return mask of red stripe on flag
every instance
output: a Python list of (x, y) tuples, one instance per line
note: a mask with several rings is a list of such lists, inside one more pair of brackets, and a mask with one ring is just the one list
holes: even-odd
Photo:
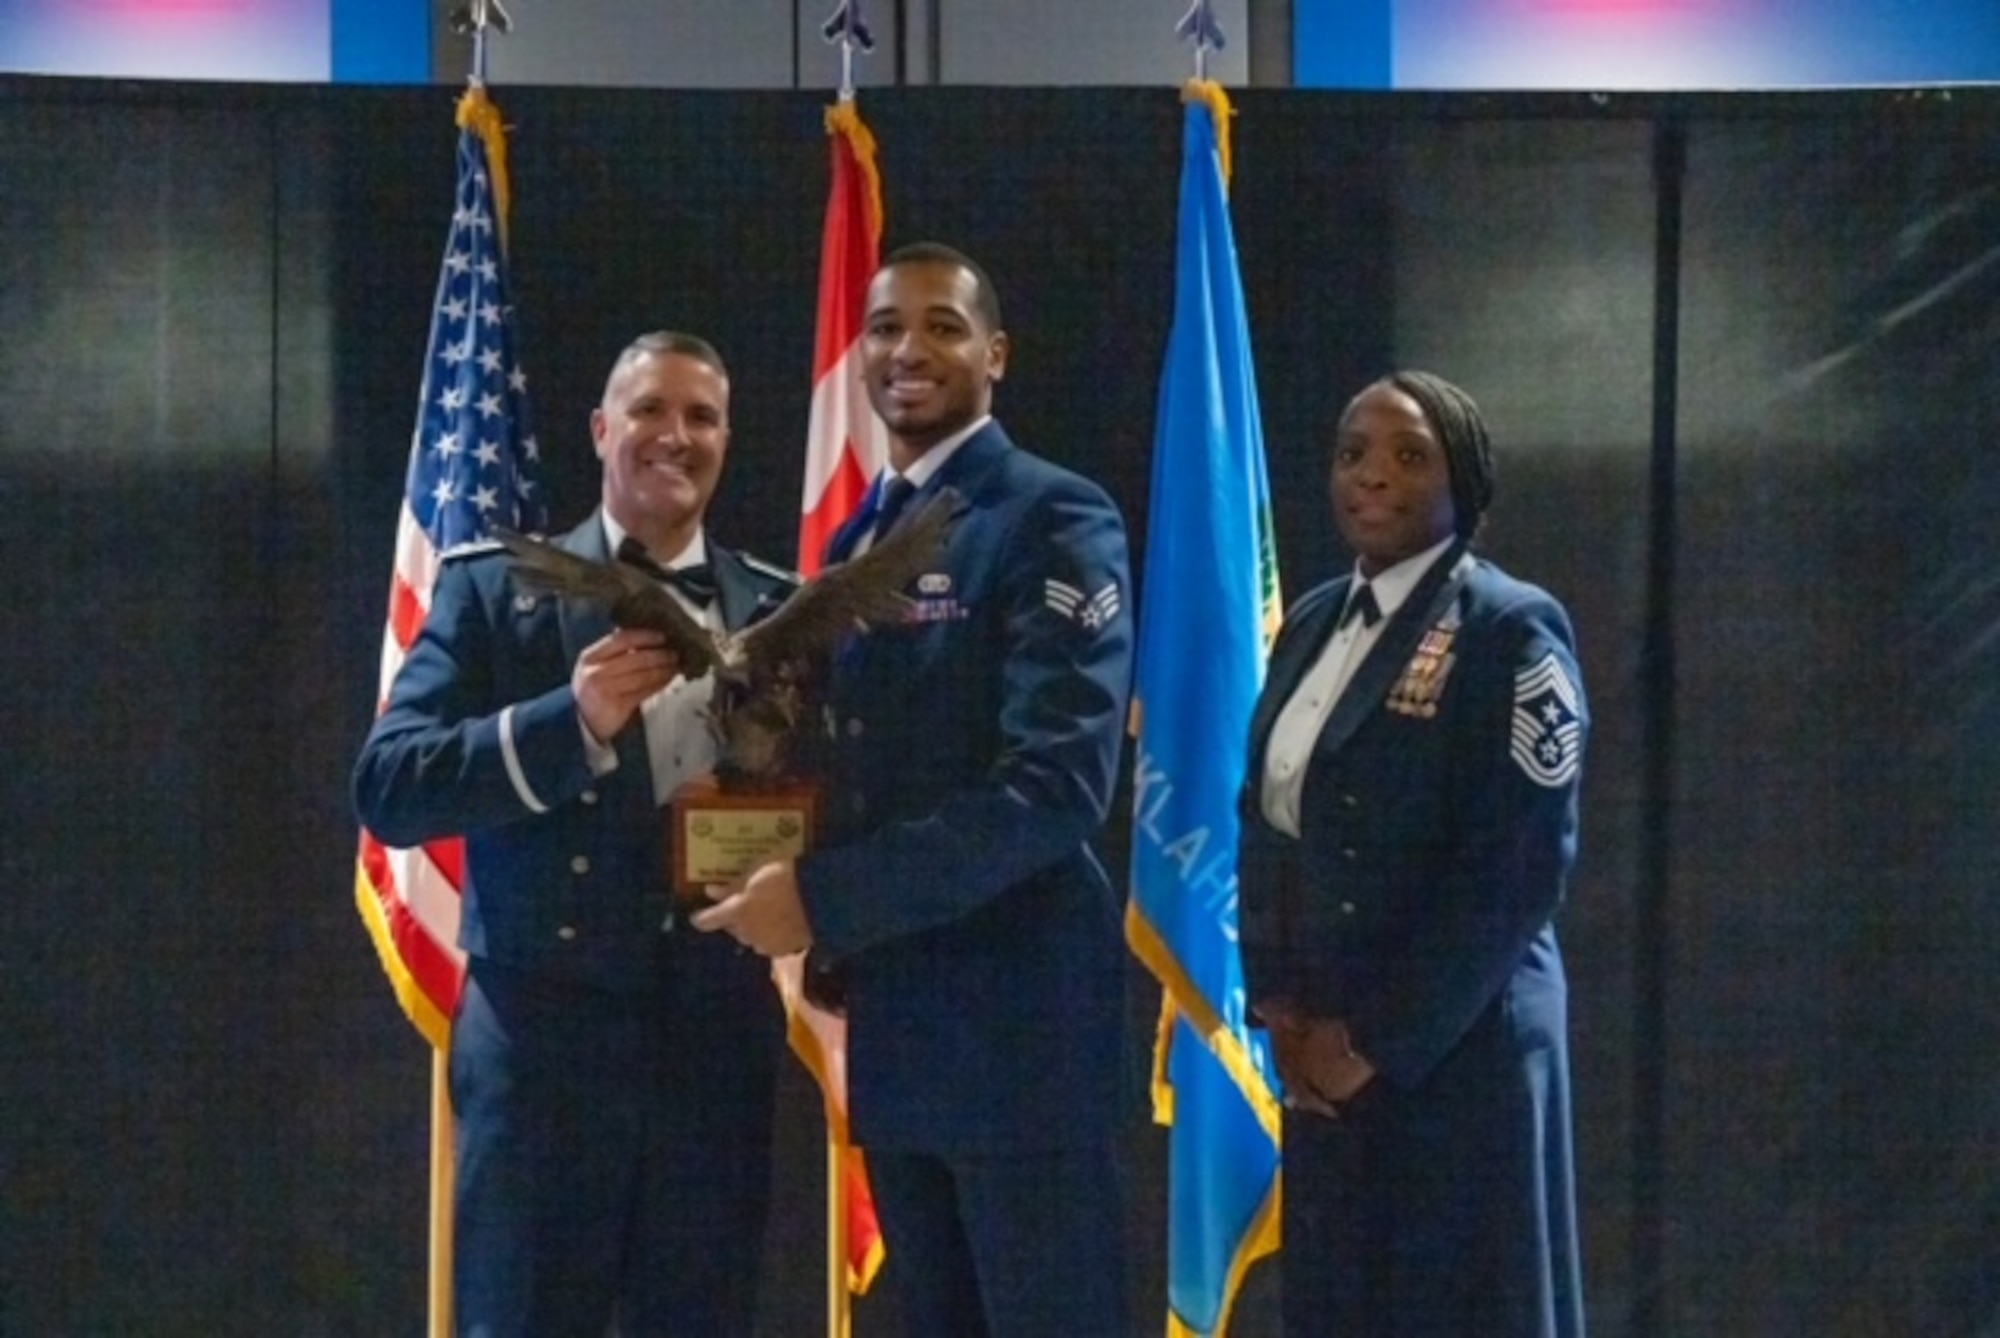
[(851, 443), (844, 443), (834, 476), (824, 493), (818, 508), (802, 517), (798, 568), (807, 576), (819, 571), (828, 544), (841, 524), (859, 508), (870, 481), (864, 474)]
[[(426, 1000), (446, 1020), (454, 1017), (463, 986), (463, 967), (451, 945), (441, 944), (412, 911), (394, 875), (387, 849), (370, 832), (362, 831), (360, 857), (364, 872), (380, 902), (391, 942), (402, 965)], [(428, 844), (423, 850), (449, 881), (455, 892), (462, 887), (463, 843), (455, 840)]]
[[(426, 612), (417, 594), (399, 574), (392, 583), (388, 621), (389, 629), (399, 647), (406, 650), (414, 643), (424, 624)], [(387, 684), (383, 689), (386, 695)]]
[(426, 855), (451, 884), (454, 890), (462, 889), (465, 882), (465, 846), (462, 840), (454, 838), (426, 843), (423, 848)]
[(847, 1209), (847, 1259), (850, 1286), (856, 1293), (865, 1293), (886, 1257), (886, 1251), (872, 1194), (863, 1150), (849, 1144), (841, 1149), (841, 1162)]
[(856, 347), (864, 324), (867, 287), (878, 264), (882, 222), (880, 181), (875, 164), (875, 142), (853, 103), (845, 101), (828, 110), (826, 117), (830, 148), (831, 184), (823, 228), (816, 322), (813, 407), (802, 496), (798, 565), (805, 575), (816, 573), (831, 535), (854, 512), (887, 453), (881, 427), (872, 416), (856, 368)]
[(828, 112), (832, 162), (832, 184), (823, 229), (814, 368), (815, 383), (832, 370), (861, 331), (867, 286), (878, 263), (882, 225), (879, 178), (874, 162), (875, 142), (857, 113), (842, 118), (841, 111), (853, 112), (850, 103)]

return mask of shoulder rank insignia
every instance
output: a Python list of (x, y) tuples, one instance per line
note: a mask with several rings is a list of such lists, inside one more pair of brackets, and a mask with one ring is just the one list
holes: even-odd
[(1581, 732), (1577, 691), (1557, 656), (1550, 650), (1532, 665), (1518, 671), (1515, 678), (1514, 709), (1511, 720), (1511, 757), (1532, 782), (1548, 789), (1563, 786), (1575, 778), (1581, 766)]
[(496, 539), (486, 538), (470, 540), (448, 547), (439, 554), (439, 562), (454, 561), (485, 554), (505, 551), (505, 547)]
[(1044, 604), (1066, 619), (1073, 620), (1086, 630), (1097, 631), (1111, 623), (1117, 616), (1121, 607), (1121, 596), (1115, 583), (1108, 583), (1096, 592), (1087, 595), (1081, 589), (1050, 577), (1044, 584)]
[(1453, 618), (1427, 629), (1415, 652), (1391, 690), (1385, 703), (1390, 710), (1407, 715), (1427, 719), (1436, 717), (1439, 701), (1455, 661), (1453, 648), (1458, 620)]
[(750, 569), (761, 574), (795, 586), (801, 584), (804, 578), (799, 572), (790, 570), (738, 550), (735, 555)]

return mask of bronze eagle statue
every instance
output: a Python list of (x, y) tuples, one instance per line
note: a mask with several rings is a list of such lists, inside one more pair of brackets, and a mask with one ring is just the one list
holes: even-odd
[(615, 626), (660, 632), (690, 681), (713, 671), (717, 680), (708, 718), (720, 752), (717, 773), (726, 785), (773, 783), (786, 777), (794, 763), (794, 740), (817, 706), (816, 693), (833, 650), (843, 637), (901, 620), (913, 603), (903, 589), (935, 563), (962, 499), (948, 487), (914, 505), (882, 540), (849, 561), (828, 567), (800, 586), (769, 616), (734, 632), (714, 632), (693, 616), (650, 573), (627, 561), (586, 559), (538, 538), (495, 527), (492, 535), (511, 553), (516, 577), (527, 591), (604, 604)]

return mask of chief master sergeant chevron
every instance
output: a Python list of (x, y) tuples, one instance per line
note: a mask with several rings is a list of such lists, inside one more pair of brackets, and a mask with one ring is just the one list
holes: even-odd
[[(362, 822), (383, 841), (403, 847), (462, 833), (468, 851), (460, 941), (470, 960), (450, 1053), (450, 1093), (458, 1122), (454, 1298), (457, 1331), (478, 1336), (606, 1333), (692, 1335), (749, 1338), (769, 1188), (772, 1102), (784, 1020), (764, 962), (726, 939), (691, 933), (670, 908), (659, 806), (681, 781), (708, 770), (715, 750), (702, 718), (713, 680), (687, 681), (656, 633), (613, 629), (604, 609), (524, 592), (497, 544), (446, 556), (424, 631), (412, 648), (354, 769), (354, 798)], [(617, 358), (590, 427), (603, 468), (600, 510), (555, 542), (590, 559), (622, 551), (686, 574), (696, 593), (673, 593), (713, 628), (738, 628), (779, 604), (796, 585), (790, 576), (709, 541), (703, 523), (728, 447), (728, 379), (717, 351), (695, 336), (662, 332), (640, 337)]]
[(844, 560), (893, 524), (897, 500), (954, 490), (964, 501), (937, 566), (914, 581), (909, 621), (859, 638), (838, 657), (828, 694), (833, 722), (830, 838), (796, 863), (768, 864), (695, 918), (770, 954), (807, 947), (845, 981), (852, 1134), (867, 1155), (888, 1254), (885, 1275), (908, 1333), (966, 1338), (1094, 1338), (1128, 1334), (1113, 1144), (1121, 1103), (1124, 954), (1116, 898), (1092, 846), (1106, 816), (1123, 740), (1133, 644), (1126, 534), (1119, 513), (1101, 487), (1016, 447), (989, 412), (1009, 352), (992, 283), (976, 263), (949, 248), (927, 243), (894, 252), (868, 288), (861, 344), (866, 393), (890, 434), (890, 468), (830, 544), (830, 559)]

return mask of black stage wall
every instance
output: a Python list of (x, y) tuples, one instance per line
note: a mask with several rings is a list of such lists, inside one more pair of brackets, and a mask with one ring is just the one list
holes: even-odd
[[(1396, 363), (1440, 369), (1482, 399), (1499, 437), (1502, 487), (1485, 546), (1571, 604), (1598, 719), (1586, 786), (1584, 863), (1563, 928), (1571, 960), (1590, 1315), (1599, 1334), (1983, 1334), (2000, 1321), (2000, 998), (1995, 797), (2000, 790), (2000, 363), (2000, 93), (1936, 91), (1678, 98), (1241, 93), (1235, 209), (1251, 302), (1287, 589), (1295, 594), (1341, 562), (1322, 501), (1329, 425), (1354, 388)], [(345, 773), (371, 713), (392, 527), (452, 179), (452, 91), (201, 86), (0, 79), (0, 831), (0, 1333), (416, 1334), (422, 1326), (427, 1054), (391, 1001), (355, 912)], [(710, 334), (735, 366), (736, 442), (714, 526), (735, 543), (790, 555), (805, 429), (825, 151), (818, 94), (499, 90), (514, 131), (514, 282), (562, 522), (596, 495), (585, 421), (612, 356), (637, 331), (667, 324)], [(980, 255), (998, 278), (1016, 348), (1000, 407), (1020, 440), (1105, 480), (1143, 537), (1154, 395), (1169, 314), (1179, 110), (1174, 90), (921, 89), (864, 95), (881, 146), (892, 241), (937, 235)], [(768, 1274), (767, 1333), (818, 1332), (820, 1188), (815, 1098), (792, 1081)], [(1151, 988), (1133, 969), (1133, 1249), (1144, 1314), (1159, 1313), (1163, 1141), (1139, 1113)], [(1278, 1268), (1255, 1274), (1238, 1332), (1270, 1334)]]

